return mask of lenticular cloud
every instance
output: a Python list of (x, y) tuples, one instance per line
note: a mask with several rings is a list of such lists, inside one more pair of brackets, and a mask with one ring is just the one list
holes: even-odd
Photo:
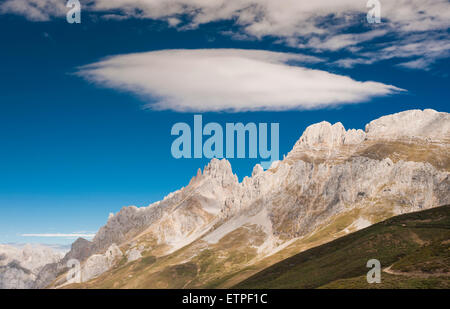
[(237, 112), (241, 111), (311, 109), (362, 102), (376, 96), (384, 96), (403, 90), (394, 86), (371, 81), (361, 82), (342, 75), (333, 74), (325, 71), (311, 69), (301, 66), (301, 64), (322, 61), (318, 58), (304, 55), (253, 50), (223, 49), (210, 49), (208, 50), (167, 50), (114, 56), (80, 68), (78, 74), (91, 81), (103, 86), (132, 92), (142, 97), (146, 102), (146, 107), (154, 109), (182, 111), (224, 111)]

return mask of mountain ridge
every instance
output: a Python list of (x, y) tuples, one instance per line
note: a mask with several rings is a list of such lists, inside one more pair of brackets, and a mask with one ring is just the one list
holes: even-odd
[[(284, 250), (312, 235), (326, 226), (332, 226), (336, 217), (347, 216), (348, 225), (335, 230), (335, 236), (351, 232), (395, 215), (425, 209), (450, 203), (449, 156), (450, 114), (427, 110), (413, 110), (382, 117), (369, 123), (364, 130), (346, 130), (341, 123), (331, 124), (327, 122), (312, 125), (307, 128), (283, 161), (274, 162), (266, 172), (257, 164), (254, 168), (251, 177), (245, 177), (240, 183), (227, 160), (212, 159), (203, 171), (199, 170), (187, 186), (168, 195), (162, 200), (145, 207), (124, 207), (101, 227), (92, 241), (82, 241), (82, 246), (74, 246), (62, 262), (51, 265), (41, 271), (39, 286), (47, 286), (56, 275), (65, 271), (68, 257), (77, 258), (83, 263), (83, 271), (89, 280), (102, 275), (95, 271), (89, 272), (90, 259), (103, 260), (97, 255), (104, 255), (111, 246), (118, 246), (120, 250), (116, 257), (117, 261), (94, 269), (110, 269), (119, 262), (126, 265), (138, 262), (149, 256), (156, 258), (155, 274), (162, 260), (174, 260), (161, 266), (163, 270), (168, 267), (190, 263), (201, 270), (205, 261), (199, 252), (209, 252), (216, 258), (209, 267), (224, 265), (225, 273), (218, 271), (217, 276), (224, 276)], [(201, 286), (218, 279), (214, 273), (199, 274), (203, 281), (195, 283)], [(247, 253), (246, 259), (234, 248), (232, 239)], [(51, 284), (56, 287), (66, 284), (63, 275)], [(399, 132), (387, 133), (389, 127)], [(435, 127), (440, 128), (436, 134)], [(409, 129), (412, 133), (406, 136)]]

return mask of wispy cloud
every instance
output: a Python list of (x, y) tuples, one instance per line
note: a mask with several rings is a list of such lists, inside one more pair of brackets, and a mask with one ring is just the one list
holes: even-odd
[[(425, 55), (421, 48), (413, 49), (406, 57), (426, 57), (426, 64), (432, 64), (435, 60), (448, 56), (448, 47), (435, 44), (443, 39), (434, 35), (441, 32), (448, 41), (449, 35), (447, 31), (450, 25), (448, 0), (411, 0), (381, 1), (381, 14), (382, 24), (370, 25), (364, 21), (367, 12), (366, 1), (340, 0), (299, 1), (295, 0), (215, 0), (203, 1), (181, 0), (154, 0), (150, 1), (132, 0), (81, 0), (83, 11), (97, 12), (105, 18), (121, 20), (131, 18), (161, 20), (166, 21), (169, 27), (175, 27), (181, 30), (195, 29), (200, 25), (217, 21), (228, 20), (234, 23), (233, 31), (226, 31), (235, 39), (260, 39), (266, 37), (276, 38), (281, 43), (293, 47), (310, 49), (314, 51), (325, 51), (356, 50), (355, 58), (361, 58), (361, 54), (368, 51), (366, 45), (370, 45), (372, 53), (376, 55), (365, 61), (354, 62), (354, 64), (369, 64), (385, 59), (383, 46), (377, 43), (367, 44), (375, 39), (387, 36), (391, 46), (401, 48), (408, 44), (407, 40), (412, 35), (421, 34), (429, 37), (427, 43), (431, 42), (440, 49)], [(54, 17), (64, 17), (67, 10), (64, 6), (64, 1), (56, 0), (7, 0), (0, 5), (0, 12), (22, 15), (33, 21), (47, 21)], [(410, 65), (405, 61), (407, 67), (424, 68), (419, 60)], [(349, 61), (343, 61), (343, 66), (349, 67)], [(354, 27), (361, 28), (355, 33)]]
[(21, 15), (25, 17), (31, 21), (37, 21), (41, 22), (50, 20), (54, 17), (60, 17), (65, 16), (67, 10), (65, 6), (66, 1), (54, 0), (5, 0), (0, 6), (0, 13), (7, 13)]
[(450, 39), (447, 33), (434, 33), (432, 34), (414, 34), (402, 39), (397, 45), (393, 45), (384, 43), (379, 45), (377, 50), (367, 51), (361, 51), (358, 57), (354, 58), (347, 58), (339, 59), (333, 63), (339, 66), (350, 68), (358, 64), (371, 64), (378, 61), (392, 59), (396, 58), (402, 60), (398, 66), (414, 69), (421, 69), (428, 70), (436, 60), (446, 58), (450, 56)]
[(318, 62), (322, 59), (296, 54), (272, 52), (257, 50), (219, 49), (204, 49), (200, 50), (168, 50), (115, 56), (81, 68), (78, 74), (89, 80), (104, 86), (130, 91), (141, 96), (149, 102), (147, 107), (155, 109), (169, 109), (179, 111), (232, 111), (311, 109), (362, 102), (376, 96), (383, 96), (392, 94), (403, 90), (394, 86), (371, 81), (360, 82), (346, 76), (334, 74), (324, 71), (310, 69), (300, 65), (304, 63)]

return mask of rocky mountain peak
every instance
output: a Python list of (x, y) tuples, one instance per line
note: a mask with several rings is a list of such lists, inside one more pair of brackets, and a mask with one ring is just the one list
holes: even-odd
[(90, 256), (92, 248), (92, 242), (83, 238), (79, 237), (71, 246), (71, 250), (68, 255), (66, 259), (74, 258), (79, 260), (83, 260), (88, 257)]
[(338, 122), (332, 125), (332, 124), (326, 121), (322, 121), (322, 122), (309, 126), (304, 132), (299, 140), (295, 146), (302, 146), (307, 148), (311, 148), (320, 147), (327, 148), (338, 147), (347, 144), (355, 144), (359, 143), (365, 139), (365, 133), (361, 130), (354, 130), (354, 129), (346, 131), (342, 123)]
[(426, 109), (424, 110), (410, 110), (390, 115), (384, 116), (378, 119), (374, 120), (367, 124), (365, 130), (369, 138), (373, 139), (376, 138), (397, 139), (402, 138), (418, 138), (441, 139), (446, 139), (450, 138), (450, 113), (440, 112), (430, 109)]
[(218, 180), (220, 182), (225, 186), (229, 184), (238, 182), (237, 175), (233, 174), (231, 165), (229, 161), (225, 159), (218, 160), (220, 159), (213, 158), (205, 168), (204, 167), (203, 176)]
[(342, 123), (338, 122), (332, 125), (332, 124), (326, 121), (322, 121), (322, 122), (314, 124), (306, 128), (299, 140), (297, 141), (292, 150), (288, 155), (289, 158), (306, 154), (312, 156), (317, 156), (317, 152), (321, 152), (325, 151), (329, 156), (332, 153), (338, 152), (341, 147), (345, 145), (354, 145), (359, 144), (366, 139), (366, 135), (365, 131), (352, 129), (348, 130), (345, 129)]
[(264, 172), (264, 171), (263, 167), (259, 164), (256, 164), (253, 169), (252, 173), (252, 177), (254, 177)]

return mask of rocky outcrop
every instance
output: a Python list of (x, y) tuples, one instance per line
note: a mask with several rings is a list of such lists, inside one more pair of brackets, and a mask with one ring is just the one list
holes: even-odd
[(34, 283), (33, 288), (42, 288), (46, 287), (52, 283), (57, 275), (66, 272), (68, 269), (68, 262), (73, 259), (81, 262), (85, 260), (94, 253), (93, 247), (93, 243), (83, 238), (78, 238), (71, 246), (71, 250), (61, 259), (53, 263), (49, 263), (42, 268), (37, 274), (36, 279)]
[(339, 122), (333, 125), (328, 122), (324, 121), (317, 124), (312, 125), (308, 127), (294, 147), (300, 147), (305, 149), (324, 148), (331, 148), (340, 147), (344, 145), (353, 145), (361, 143), (365, 139), (366, 135), (364, 131), (360, 130), (354, 130), (354, 129), (346, 131), (343, 125)]
[(130, 262), (140, 259), (142, 256), (141, 252), (143, 248), (140, 251), (138, 248), (134, 247), (129, 250), (128, 249), (126, 253), (127, 259), (127, 261)]
[(104, 254), (95, 254), (89, 257), (83, 264), (81, 272), (81, 281), (84, 282), (96, 277), (110, 269), (113, 266), (122, 258), (123, 254), (116, 244), (112, 244), (106, 251)]
[(378, 119), (371, 121), (366, 127), (367, 137), (374, 139), (379, 139), (383, 138), (392, 139), (407, 138), (405, 139), (416, 138), (422, 138), (434, 140), (445, 140), (450, 138), (450, 114), (436, 111), (431, 109), (426, 109), (424, 110), (411, 110), (398, 113), (392, 115), (384, 116)]

